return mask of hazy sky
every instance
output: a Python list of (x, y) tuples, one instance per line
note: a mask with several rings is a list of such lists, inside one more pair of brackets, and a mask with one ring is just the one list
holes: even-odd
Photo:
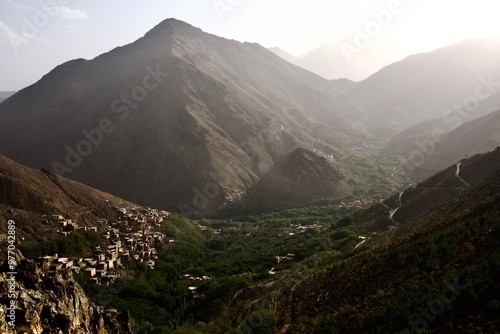
[[(212, 34), (241, 41), (256, 42), (266, 47), (277, 46), (294, 55), (301, 55), (325, 43), (339, 46), (343, 43), (355, 47), (359, 53), (370, 52), (370, 48), (384, 46), (385, 53), (379, 56), (382, 63), (387, 64), (411, 53), (423, 52), (459, 42), (469, 37), (490, 38), (500, 38), (500, 24), (498, 18), (498, 1), (490, 0), (459, 1), (443, 0), (359, 0), (150, 0), (0, 0), (0, 91), (21, 89), (35, 82), (57, 65), (75, 58), (91, 59), (115, 47), (133, 42), (164, 19), (172, 17), (185, 21)], [(368, 33), (369, 45), (360, 44), (359, 31)]]

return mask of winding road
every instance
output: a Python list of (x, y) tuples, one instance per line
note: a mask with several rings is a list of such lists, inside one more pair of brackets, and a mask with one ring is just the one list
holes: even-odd
[(356, 249), (360, 246), (367, 241), (368, 238), (366, 238), (356, 244), (354, 248), (355, 249)]
[(403, 191), (399, 193), (399, 206), (396, 208), (390, 211), (389, 218), (392, 221), (396, 224), (398, 225), (399, 224), (394, 218), (393, 219), (394, 215), (402, 205), (402, 196), (404, 192), (405, 191)]
[[(396, 225), (400, 225), (399, 224), (393, 217), (394, 215), (402, 205), (402, 195), (404, 194), (404, 190), (399, 193), (399, 205), (397, 208), (393, 209), (392, 209), (388, 206), (382, 201), (380, 203), (389, 210), (389, 219), (395, 223)], [(368, 240), (370, 238), (366, 238), (361, 241), (357, 243), (354, 247), (354, 249), (358, 248), (360, 246)]]
[(460, 165), (463, 163), (461, 162), (460, 162), (456, 164), (456, 170), (455, 175), (459, 181), (463, 183), (466, 187), (470, 187), (470, 185), (459, 175), (460, 171)]

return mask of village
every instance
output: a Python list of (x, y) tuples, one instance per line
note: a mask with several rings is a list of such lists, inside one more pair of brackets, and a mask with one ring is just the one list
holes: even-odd
[(103, 230), (94, 227), (81, 226), (61, 215), (54, 215), (46, 218), (59, 225), (58, 234), (67, 235), (76, 230), (90, 230), (102, 234), (107, 244), (96, 246), (91, 256), (82, 258), (59, 257), (57, 253), (53, 256), (45, 256), (37, 259), (43, 272), (70, 271), (77, 273), (83, 272), (88, 275), (89, 279), (96, 284), (108, 286), (120, 276), (119, 271), (144, 262), (150, 269), (154, 269), (155, 262), (158, 258), (155, 246), (176, 242), (172, 239), (167, 239), (163, 233), (154, 231), (155, 228), (160, 227), (163, 221), (169, 218), (170, 212), (144, 207), (134, 207), (130, 208), (114, 207), (119, 217), (116, 221), (110, 221), (102, 217), (101, 221), (107, 227)]

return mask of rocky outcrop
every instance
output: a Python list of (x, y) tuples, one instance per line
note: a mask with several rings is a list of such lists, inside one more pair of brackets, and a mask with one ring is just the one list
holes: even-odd
[(9, 280), (12, 276), (8, 273), (8, 269), (4, 265), (0, 278), (0, 332), (8, 334), (21, 333), (40, 334), (59, 333), (78, 334), (82, 333), (103, 334), (132, 334), (129, 312), (119, 312), (115, 310), (106, 310), (90, 301), (83, 290), (70, 274), (52, 273), (44, 273), (34, 260), (26, 259), (17, 264), (15, 279), (16, 284), (15, 297), (15, 327), (9, 326), (8, 308), (11, 303), (11, 299), (9, 295)]
[(253, 201), (258, 203), (263, 201), (279, 207), (290, 207), (304, 205), (316, 198), (332, 198), (350, 195), (353, 193), (353, 187), (349, 182), (349, 178), (336, 168), (330, 160), (312, 151), (301, 148), (297, 148), (276, 163), (267, 174), (263, 176), (253, 188), (249, 192), (248, 200)]

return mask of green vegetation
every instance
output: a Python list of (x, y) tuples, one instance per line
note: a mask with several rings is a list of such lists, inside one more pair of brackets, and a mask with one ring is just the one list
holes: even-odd
[[(160, 231), (176, 241), (165, 246), (159, 251), (154, 270), (140, 265), (132, 276), (118, 278), (109, 288), (94, 286), (83, 273), (74, 276), (91, 297), (104, 306), (130, 311), (133, 318), (133, 325), (137, 333), (167, 333), (177, 328), (179, 333), (191, 333), (202, 332), (205, 326), (227, 315), (227, 307), (236, 293), (261, 281), (273, 281), (294, 271), (321, 267), (349, 255), (358, 241), (350, 215), (337, 219), (350, 209), (330, 205), (310, 207), (241, 218), (246, 220), (213, 220), (203, 219), (197, 222), (190, 221), (178, 215), (174, 215), (161, 226)], [(270, 334), (277, 322), (276, 316), (267, 308), (253, 310), (248, 314), (262, 322), (254, 332)], [(274, 256), (285, 256), (289, 253), (295, 254), (295, 260), (287, 263), (277, 264)], [(207, 275), (210, 279), (194, 281), (185, 276), (186, 273), (199, 278)], [(196, 286), (196, 299), (190, 290), (190, 286)], [(276, 272), (275, 278), (267, 272), (273, 268)]]
[[(286, 327), (290, 333), (412, 333), (425, 330), (431, 332), (495, 332), (499, 330), (497, 316), (500, 306), (500, 290), (496, 280), (500, 275), (500, 184), (498, 175), (474, 187), (458, 192), (456, 196), (420, 214), (411, 214), (390, 230), (377, 220), (387, 221), (387, 208), (379, 204), (363, 212), (338, 200), (322, 199), (307, 207), (247, 216), (235, 216), (230, 219), (202, 219), (193, 222), (174, 214), (158, 229), (174, 240), (157, 248), (159, 257), (153, 270), (142, 264), (107, 287), (94, 286), (84, 273), (74, 277), (98, 304), (131, 312), (133, 329), (138, 333), (274, 333)], [(75, 247), (78, 239), (82, 245), (90, 246), (91, 235), (77, 234), (36, 245), (25, 245), (27, 251), (38, 254), (51, 250)], [(410, 209), (421, 204), (417, 193), (407, 190), (403, 201)], [(355, 249), (361, 234), (368, 238), (366, 243)], [(387, 202), (394, 207), (396, 195)], [(356, 197), (343, 200), (354, 202)]]
[(85, 252), (91, 252), (93, 248), (102, 243), (102, 235), (93, 231), (77, 230), (66, 236), (61, 236), (53, 240), (41, 241), (37, 243), (25, 243), (18, 245), (18, 248), (25, 257), (35, 257), (58, 254), (61, 256), (74, 256), (77, 254), (81, 254)]
[(356, 196), (367, 198), (376, 199), (384, 198), (393, 194), (396, 189), (400, 188), (402, 184), (406, 181), (405, 175), (401, 171), (401, 163), (392, 157), (381, 155), (377, 145), (371, 150), (353, 155), (348, 159), (342, 159), (337, 162), (342, 171), (352, 180), (356, 187)]
[[(500, 235), (500, 195), (468, 203), (475, 213), (466, 215), (465, 219), (455, 213), (439, 221), (430, 224), (424, 232), (420, 232), (409, 240), (394, 240), (392, 245), (369, 249), (343, 262), (337, 262), (329, 271), (313, 282), (306, 282), (296, 294), (295, 317), (292, 333), (322, 333), (366, 332), (381, 333), (409, 333), (431, 328), (436, 332), (453, 332), (464, 320), (469, 321), (468, 329), (474, 332), (492, 332), (491, 327), (497, 318), (498, 300), (500, 289), (497, 283), (500, 272), (500, 250), (497, 245)], [(319, 293), (335, 296), (333, 302), (310, 306), (311, 302)]]
[[(84, 277), (76, 277), (92, 297), (105, 306), (131, 310), (135, 332), (146, 333), (238, 333), (243, 332), (272, 333), (283, 326), (287, 307), (293, 310), (289, 329), (290, 333), (397, 332), (410, 333), (424, 326), (450, 332), (460, 326), (460, 316), (474, 313), (478, 319), (474, 331), (488, 331), (482, 324), (494, 320), (500, 305), (495, 279), (500, 275), (500, 251), (496, 245), (500, 228), (500, 197), (496, 195), (473, 201), (461, 199), (469, 208), (457, 213), (454, 207), (443, 209), (441, 219), (435, 219), (423, 229), (409, 230), (403, 239), (381, 239), (371, 247), (354, 250), (354, 245), (358, 242), (356, 218), (334, 205), (315, 206), (229, 220), (202, 220), (193, 222), (175, 215), (161, 227), (162, 231), (175, 238), (175, 244), (160, 251), (155, 271), (141, 265), (133, 276), (120, 278), (108, 288), (92, 286)], [(444, 308), (431, 316), (434, 320), (424, 319), (419, 312), (430, 305)], [(295, 253), (295, 261), (277, 264), (274, 256), (284, 256), (289, 253)], [(181, 276), (188, 273), (197, 277), (210, 276), (209, 280), (192, 281)], [(196, 286), (197, 298), (193, 298), (190, 286)], [(442, 302), (441, 295), (446, 296), (447, 303)], [(267, 273), (273, 267), (275, 275)], [(478, 251), (486, 253), (478, 258)], [(312, 227), (299, 232), (305, 226)]]

